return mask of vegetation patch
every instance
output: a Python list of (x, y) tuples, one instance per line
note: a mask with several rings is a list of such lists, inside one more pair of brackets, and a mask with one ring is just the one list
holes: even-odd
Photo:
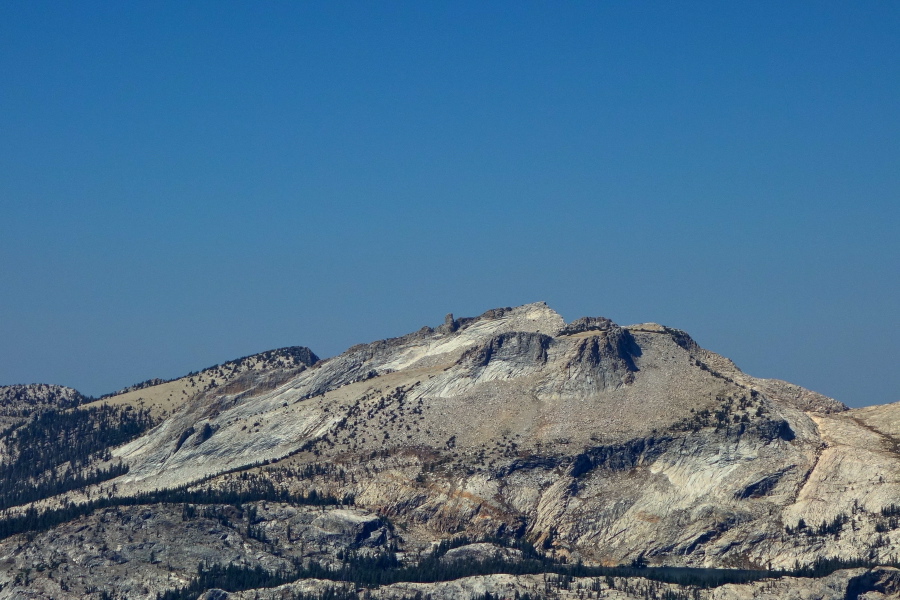
[(148, 410), (129, 407), (101, 406), (68, 410), (48, 410), (41, 412), (17, 428), (4, 432), (0, 437), (8, 454), (0, 464), (0, 509), (22, 505), (111, 479), (128, 472), (128, 467), (120, 463), (102, 467), (88, 467), (99, 461), (110, 461), (110, 449), (136, 438), (156, 424)]

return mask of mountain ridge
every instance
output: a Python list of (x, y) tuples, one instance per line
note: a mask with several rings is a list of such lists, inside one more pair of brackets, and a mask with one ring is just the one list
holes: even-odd
[[(32, 504), (42, 510), (84, 505), (102, 497), (114, 503), (233, 495), (262, 499), (350, 498), (368, 519), (389, 519), (394, 532), (369, 549), (418, 557), (437, 541), (464, 534), (470, 539), (510, 539), (532, 544), (549, 559), (608, 566), (643, 561), (653, 565), (715, 568), (789, 569), (823, 560), (891, 564), (900, 546), (900, 526), (890, 508), (900, 493), (900, 406), (851, 409), (830, 398), (783, 381), (751, 377), (726, 358), (700, 347), (686, 332), (651, 323), (621, 326), (604, 317), (586, 317), (567, 323), (544, 303), (493, 309), (473, 318), (447, 316), (441, 326), (352, 347), (338, 356), (320, 360), (308, 349), (262, 359), (255, 355), (179, 379), (90, 402), (78, 410), (144, 410), (155, 416), (151, 426), (87, 466), (116, 476)], [(309, 558), (286, 538), (277, 517), (266, 517), (261, 526), (280, 536), (279, 551)], [(139, 573), (157, 573), (160, 567), (133, 560)]]

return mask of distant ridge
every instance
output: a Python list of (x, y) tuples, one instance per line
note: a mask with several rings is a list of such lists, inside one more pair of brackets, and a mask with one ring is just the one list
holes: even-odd
[[(88, 582), (107, 581), (109, 597), (238, 600), (260, 597), (406, 600), (417, 597), (480, 600), (490, 597), (736, 600), (755, 597), (848, 599), (900, 596), (900, 454), (900, 404), (851, 410), (834, 399), (786, 382), (747, 375), (729, 359), (701, 347), (684, 331), (653, 323), (622, 326), (605, 317), (585, 317), (569, 322), (540, 302), (456, 318), (400, 336), (356, 345), (324, 361), (301, 345), (250, 355), (167, 381), (152, 380), (65, 410), (34, 411), (0, 431), (1, 500), (7, 508), (0, 523), (0, 599), (41, 590), (38, 597), (71, 600), (99, 592)], [(29, 397), (66, 398), (76, 392), (34, 388)]]
[[(301, 346), (291, 346), (266, 351), (259, 353), (242, 357), (208, 367), (199, 371), (193, 371), (187, 374), (188, 377), (204, 372), (223, 369), (227, 370), (238, 371), (247, 366), (250, 361), (258, 363), (264, 368), (286, 367), (300, 365), (311, 366), (320, 360), (309, 348)], [(155, 386), (174, 381), (182, 377), (177, 377), (169, 379), (152, 378), (107, 394), (102, 395), (99, 399), (104, 399)]]

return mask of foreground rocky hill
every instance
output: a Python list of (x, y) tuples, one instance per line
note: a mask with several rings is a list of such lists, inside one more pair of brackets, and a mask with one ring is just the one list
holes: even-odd
[[(623, 327), (598, 316), (568, 323), (540, 302), (446, 322), (402, 337), (357, 346), (323, 361), (306, 348), (292, 348), (241, 359), (172, 381), (151, 381), (97, 401), (47, 408), (3, 435), (7, 481), (23, 481), (34, 494), (10, 494), (0, 526), (0, 598), (184, 598), (267, 597), (432, 597), (787, 598), (871, 598), (896, 596), (899, 578), (893, 568), (900, 546), (900, 405), (849, 410), (837, 401), (791, 384), (744, 375), (730, 360), (699, 347), (685, 332), (650, 323)], [(96, 423), (97, 442), (62, 464), (44, 461), (39, 472), (23, 473), (34, 439), (52, 457), (61, 438), (93, 439), (83, 423)]]

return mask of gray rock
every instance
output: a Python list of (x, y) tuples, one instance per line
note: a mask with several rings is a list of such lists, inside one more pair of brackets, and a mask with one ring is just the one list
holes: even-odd
[[(182, 393), (158, 427), (111, 452), (130, 469), (121, 477), (37, 503), (40, 509), (99, 498), (125, 498), (164, 488), (248, 490), (253, 482), (265, 482), (274, 497), (311, 493), (355, 498), (355, 507), (310, 507), (258, 500), (238, 506), (200, 507), (207, 513), (182, 517), (182, 505), (124, 506), (103, 509), (47, 530), (0, 539), (0, 597), (80, 598), (99, 580), (116, 594), (147, 599), (190, 582), (200, 562), (280, 569), (312, 561), (335, 568), (351, 553), (365, 557), (395, 550), (406, 564), (423, 559), (436, 541), (463, 534), (467, 540), (524, 538), (549, 557), (595, 564), (627, 564), (639, 558), (653, 565), (789, 569), (825, 558), (868, 559), (875, 568), (843, 571), (818, 579), (788, 578), (696, 592), (700, 598), (871, 598), (897, 596), (897, 571), (881, 567), (900, 554), (900, 527), (894, 506), (900, 496), (900, 404), (851, 410), (832, 399), (788, 383), (748, 376), (729, 360), (702, 348), (683, 331), (649, 323), (624, 327), (598, 316), (567, 324), (543, 303), (491, 310), (475, 318), (447, 318), (441, 327), (353, 347), (339, 356), (320, 361), (310, 351), (262, 355), (179, 380), (126, 393), (109, 400), (127, 404), (153, 395), (157, 387)], [(372, 590), (370, 596), (396, 598), (418, 594), (461, 599), (480, 595), (549, 594), (541, 576), (490, 575), (436, 583), (403, 583)], [(513, 560), (519, 552), (480, 541), (449, 551), (445, 563), (485, 560), (499, 552)], [(585, 580), (582, 587), (623, 599), (651, 593), (645, 580), (636, 579), (623, 588)], [(285, 585), (282, 592), (318, 593), (341, 584), (306, 580)], [(255, 591), (242, 591), (226, 597), (253, 599)], [(558, 597), (576, 597), (578, 590), (557, 590)]]

